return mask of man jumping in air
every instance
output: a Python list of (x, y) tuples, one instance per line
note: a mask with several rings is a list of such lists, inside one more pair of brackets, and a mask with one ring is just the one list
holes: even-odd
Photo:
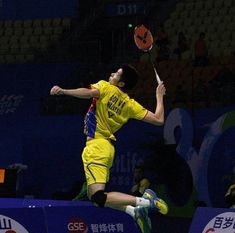
[(156, 89), (156, 109), (154, 113), (146, 109), (133, 99), (132, 99), (124, 92), (133, 88), (136, 84), (138, 80), (138, 74), (134, 67), (127, 65), (122, 65), (115, 73), (111, 73), (108, 82), (103, 80), (91, 85), (90, 88), (64, 89), (58, 86), (51, 87), (50, 95), (66, 95), (81, 98), (93, 98), (92, 103), (85, 117), (85, 127), (84, 131), (87, 138), (87, 142), (82, 154), (82, 158), (88, 187), (88, 196), (90, 200), (100, 207), (109, 207), (123, 211), (130, 215), (137, 221), (142, 233), (147, 233), (151, 232), (151, 222), (148, 216), (148, 208), (154, 208), (163, 214), (167, 214), (168, 210), (167, 204), (161, 199), (157, 197), (155, 193), (150, 189), (146, 189), (142, 197), (138, 197), (118, 192), (105, 192), (105, 186), (109, 179), (110, 168), (112, 167), (115, 151), (112, 141), (116, 140), (114, 133), (120, 129), (129, 119), (135, 119), (144, 121), (156, 125), (162, 125), (164, 122), (164, 107), (163, 98), (165, 94), (165, 88), (163, 82), (160, 82)]

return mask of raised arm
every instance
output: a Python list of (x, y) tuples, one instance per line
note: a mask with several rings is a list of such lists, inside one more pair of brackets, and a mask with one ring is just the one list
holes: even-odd
[(160, 82), (156, 89), (156, 108), (155, 113), (148, 111), (146, 115), (143, 120), (143, 121), (156, 125), (162, 125), (164, 122), (164, 104), (163, 99), (166, 90), (164, 85), (163, 82)]
[(96, 89), (83, 88), (71, 89), (62, 89), (61, 87), (57, 86), (53, 86), (50, 91), (50, 94), (53, 95), (64, 95), (71, 96), (79, 98), (87, 99), (95, 97), (99, 97), (99, 91)]

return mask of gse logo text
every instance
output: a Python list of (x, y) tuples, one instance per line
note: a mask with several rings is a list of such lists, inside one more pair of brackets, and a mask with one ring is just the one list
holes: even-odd
[(88, 232), (88, 228), (86, 223), (81, 219), (74, 219), (70, 220), (70, 221), (67, 226), (69, 233), (86, 233)]

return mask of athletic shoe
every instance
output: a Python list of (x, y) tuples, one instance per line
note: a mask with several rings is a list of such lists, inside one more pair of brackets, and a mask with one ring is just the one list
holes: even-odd
[(135, 219), (142, 233), (151, 233), (151, 221), (149, 217), (148, 216), (148, 210), (147, 208), (138, 206), (139, 207), (135, 207)]
[(159, 212), (164, 215), (168, 213), (168, 207), (166, 203), (162, 199), (158, 198), (154, 191), (150, 189), (146, 189), (142, 197), (149, 200), (150, 202), (150, 208), (157, 208), (158, 212)]

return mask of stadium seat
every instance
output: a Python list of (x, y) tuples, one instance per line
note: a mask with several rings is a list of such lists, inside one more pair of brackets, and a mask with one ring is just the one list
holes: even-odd
[(26, 54), (25, 57), (25, 61), (29, 62), (34, 60), (34, 58), (35, 58), (33, 54)]
[(187, 28), (186, 31), (186, 32), (188, 39), (193, 37), (194, 36), (194, 32), (195, 30), (194, 25), (192, 26)]
[(222, 8), (224, 4), (224, 0), (215, 0), (214, 3), (215, 8), (219, 8), (218, 9)]
[(15, 44), (10, 44), (10, 53), (12, 54), (16, 54), (20, 53), (20, 44), (18, 43), (13, 43)]
[[(233, 48), (233, 52), (234, 52), (235, 44), (235, 40), (233, 40), (235, 39), (231, 40), (231, 47)], [(233, 31), (233, 33), (234, 33), (234, 32)]]
[[(212, 8), (212, 9), (208, 11), (209, 16), (213, 18), (214, 19), (218, 16), (218, 9), (216, 8)], [(213, 21), (214, 21), (215, 20), (213, 20)]]
[(231, 38), (234, 42), (235, 40), (235, 31), (231, 32)]
[(198, 11), (202, 11), (200, 10), (204, 9), (205, 5), (205, 2), (203, 1), (195, 1), (195, 9)]
[[(208, 28), (212, 25), (213, 20), (212, 17), (207, 17), (204, 19), (203, 20), (204, 25)], [(207, 28), (207, 30), (208, 30), (208, 29)]]
[(15, 28), (14, 31), (14, 35), (19, 36), (23, 35), (24, 31), (25, 30), (21, 27), (17, 28)]
[(20, 53), (24, 54), (28, 52), (29, 51), (31, 47), (30, 47), (29, 43), (23, 43), (25, 44), (21, 43), (20, 46), (21, 53), (20, 51)]
[(184, 19), (178, 18), (180, 19), (176, 19), (174, 23), (174, 31), (175, 29), (177, 33), (180, 29), (181, 29), (183, 24), (185, 20), (186, 19)]
[(199, 37), (199, 34), (202, 32), (206, 32), (208, 28), (207, 25), (203, 24), (199, 25), (195, 25), (194, 30), (195, 28), (195, 34), (197, 31), (198, 36), (196, 37)]
[(13, 20), (5, 20), (4, 23), (4, 27), (7, 28), (11, 28), (13, 25)]
[(228, 30), (232, 32), (235, 30), (235, 22), (233, 21), (232, 21), (226, 25), (223, 26)]
[(2, 36), (4, 37), (0, 37), (0, 45), (7, 45), (9, 43), (10, 37), (6, 36)]
[(39, 36), (30, 36), (29, 39), (29, 43), (31, 47), (36, 47), (36, 46), (39, 42)]
[(51, 27), (52, 25), (52, 19), (48, 18), (44, 19), (42, 21), (42, 26), (45, 27)]
[(209, 13), (208, 11), (203, 9), (204, 10), (200, 10), (198, 13), (198, 16), (201, 17), (202, 20), (207, 17), (208, 17)]
[(190, 16), (189, 16), (192, 20), (196, 21), (198, 19), (199, 11), (194, 9), (194, 11), (193, 9), (190, 13)]
[(193, 29), (195, 30), (193, 30), (195, 35), (195, 33), (198, 34), (199, 33), (198, 28), (200, 28), (200, 27), (203, 23), (203, 19), (199, 17), (197, 21), (196, 19)]
[(0, 28), (0, 36), (4, 36), (4, 34), (5, 30), (2, 28)]
[(224, 50), (227, 50), (225, 49), (230, 48), (231, 44), (231, 42), (227, 40), (223, 41), (220, 42), (220, 47), (223, 54), (224, 52)]
[(213, 78), (224, 68), (219, 64), (217, 64), (211, 67), (212, 78)]
[(230, 15), (234, 16), (235, 14), (235, 3), (232, 8), (231, 6), (229, 9), (229, 15)]
[(183, 2), (181, 1), (176, 4), (176, 8), (175, 11), (180, 12), (185, 9), (185, 5), (187, 5)]
[(9, 44), (13, 44), (18, 43), (18, 41), (19, 37), (17, 36), (13, 36), (9, 38)]
[(223, 53), (223, 49), (220, 48), (222, 47), (213, 47), (210, 52), (210, 54), (209, 52), (210, 56), (215, 57), (221, 57), (221, 56)]
[(208, 38), (213, 41), (214, 40), (218, 38), (217, 33), (217, 29), (218, 31), (217, 25), (213, 24), (209, 25), (211, 26), (208, 26), (206, 38)]
[(0, 44), (0, 54), (3, 55), (4, 55), (10, 52), (10, 46), (7, 44), (1, 44), (1, 41)]
[(194, 67), (192, 71), (192, 74), (194, 78), (199, 78), (200, 77), (203, 70), (203, 67)]
[(37, 35), (38, 36), (42, 35), (43, 31), (41, 27), (34, 27), (33, 31), (33, 35)]
[(184, 63), (188, 65), (186, 66), (182, 69), (183, 76), (184, 75), (188, 80), (189, 78), (192, 74), (193, 70), (192, 69), (191, 62), (186, 62), (188, 63)]
[(6, 37), (7, 36), (12, 36), (14, 33), (14, 29), (10, 27), (8, 28), (6, 28), (4, 33)]
[(192, 53), (189, 49), (188, 51), (183, 52), (181, 57), (183, 61), (184, 60), (191, 60), (192, 58)]
[(4, 26), (4, 20), (0, 20), (0, 28), (3, 28)]
[(19, 28), (23, 26), (23, 20), (14, 20), (13, 23), (13, 27), (15, 28)]
[(49, 43), (46, 41), (41, 41), (39, 44), (39, 48), (43, 51), (45, 51), (48, 47)]
[(225, 0), (224, 2), (224, 6), (230, 8), (233, 6), (235, 6), (234, 1), (235, 0)]
[[(173, 23), (171, 19), (169, 19), (165, 21), (164, 26), (165, 29), (168, 33), (169, 28), (170, 30), (173, 25)], [(57, 27), (57, 26), (56, 25), (56, 27)]]
[(173, 11), (170, 15), (170, 18), (173, 22), (179, 18), (181, 17), (179, 17), (180, 13), (180, 12)]
[(225, 41), (229, 44), (232, 39), (232, 32), (230, 31), (226, 31), (228, 30), (224, 31), (224, 32), (220, 34), (219, 38), (223, 41)]
[(53, 27), (57, 27), (61, 26), (62, 23), (62, 19), (60, 18), (55, 18), (53, 19), (52, 20), (52, 25)]
[(48, 35), (50, 35), (54, 33), (54, 31), (52, 27), (44, 27), (43, 30), (43, 34)]
[(27, 19), (23, 21), (23, 27), (26, 28), (31, 28), (32, 26), (32, 20), (31, 19)]
[(62, 20), (62, 24), (61, 22), (63, 28), (67, 29), (65, 30), (70, 29), (71, 25), (71, 19), (69, 18), (63, 18)]
[[(223, 56), (227, 57), (230, 57), (232, 54), (233, 50), (231, 46), (227, 47), (223, 50)], [(225, 62), (228, 63), (228, 62), (229, 61)], [(229, 58), (229, 59), (230, 59), (231, 58)]]
[(235, 72), (235, 62), (231, 59), (230, 58), (229, 68), (234, 74)]
[(10, 54), (6, 54), (5, 57), (5, 61), (7, 64), (14, 63), (15, 63), (15, 55)]
[(27, 27), (23, 29), (23, 34), (29, 36), (33, 35), (33, 28), (31, 27)]
[(19, 42), (23, 44), (26, 43), (30, 42), (29, 41), (29, 37), (27, 35), (23, 35), (25, 36), (21, 36), (19, 39)]
[(39, 38), (39, 42), (42, 43), (48, 42), (48, 39), (49, 37), (45, 35), (41, 35)]
[(58, 35), (54, 35), (56, 34), (52, 35), (48, 38), (50, 38), (49, 41), (53, 43), (57, 43), (59, 40), (60, 36)]
[(205, 10), (211, 10), (214, 6), (214, 2), (212, 1), (205, 1), (205, 7), (204, 5)]
[(194, 18), (193, 20), (190, 16), (189, 18), (186, 18), (188, 19), (184, 21), (184, 28), (185, 30), (189, 28), (193, 27), (194, 23)]
[(219, 9), (218, 14), (219, 12), (219, 17), (220, 15), (223, 19), (224, 21), (225, 16), (228, 14), (229, 10), (229, 8), (225, 7), (221, 7), (223, 8)]
[(0, 64), (4, 64), (5, 62), (5, 56), (4, 55), (0, 55)]
[(59, 35), (61, 35), (63, 32), (63, 28), (61, 27), (55, 27), (54, 30), (54, 34)]
[(16, 55), (15, 56), (15, 62), (18, 63), (25, 63), (25, 56), (22, 54), (18, 54)]
[[(233, 15), (228, 14), (224, 16), (223, 21), (225, 24), (226, 25), (233, 21)], [(229, 14), (229, 9), (228, 12)]]
[(195, 8), (195, 2), (189, 2), (185, 4), (185, 11), (188, 11), (189, 12)]
[(42, 21), (44, 20), (40, 19), (34, 19), (32, 24), (34, 28), (42, 27)]

